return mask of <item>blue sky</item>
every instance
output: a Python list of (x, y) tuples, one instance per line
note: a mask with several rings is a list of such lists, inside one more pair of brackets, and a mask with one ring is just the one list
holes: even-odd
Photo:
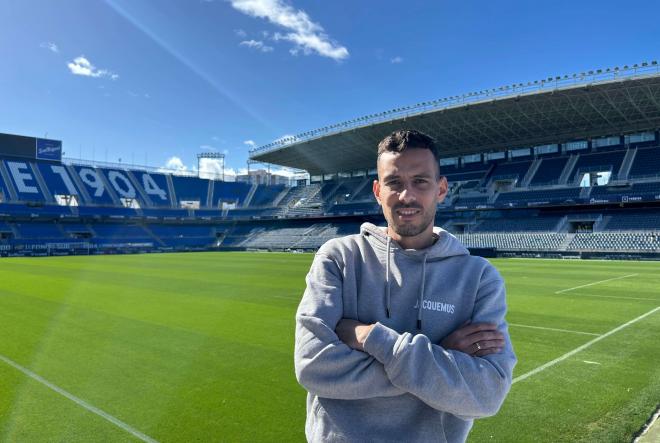
[(660, 3), (649, 1), (555, 1), (547, 3), (524, 1), (436, 1), (166, 0), (3, 0), (0, 4), (0, 132), (62, 139), (66, 157), (162, 166), (178, 157), (181, 167), (194, 167), (197, 152), (224, 152), (228, 169), (245, 169), (249, 147), (356, 117), (423, 101), (557, 75), (660, 59)]

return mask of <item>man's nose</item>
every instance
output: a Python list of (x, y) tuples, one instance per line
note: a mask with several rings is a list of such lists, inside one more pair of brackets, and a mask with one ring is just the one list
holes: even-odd
[(416, 200), (414, 193), (409, 190), (408, 188), (404, 188), (399, 194), (399, 200), (402, 202), (407, 204)]

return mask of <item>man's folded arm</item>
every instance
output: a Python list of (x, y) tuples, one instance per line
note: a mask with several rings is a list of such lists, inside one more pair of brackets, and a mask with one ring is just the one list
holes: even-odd
[(433, 408), (454, 414), (463, 418), (476, 418), (494, 415), (501, 405), (511, 385), (513, 367), (516, 361), (510, 342), (504, 317), (506, 309), (504, 300), (505, 292), (503, 283), (499, 276), (480, 288), (476, 302), (472, 322), (488, 322), (497, 324), (500, 332), (504, 333), (506, 343), (502, 352), (482, 357), (474, 357), (458, 351), (448, 350), (434, 344), (423, 334), (399, 333), (379, 323), (376, 324), (367, 337), (364, 346), (365, 351), (382, 363), (389, 378), (394, 385), (414, 395)]
[(344, 315), (342, 297), (342, 274), (336, 262), (326, 254), (317, 254), (306, 280), (307, 286), (296, 316), (295, 357), (295, 370), (298, 381), (307, 391), (320, 397), (348, 400), (402, 395), (404, 391), (394, 386), (389, 379), (382, 364), (372, 356), (352, 349), (340, 340), (335, 332), (336, 325)]

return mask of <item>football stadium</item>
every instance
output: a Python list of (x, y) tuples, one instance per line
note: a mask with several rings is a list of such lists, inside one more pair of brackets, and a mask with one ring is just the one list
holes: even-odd
[(252, 181), (232, 182), (185, 173), (62, 158), (63, 141), (26, 135), (0, 134), (0, 329), (3, 337), (0, 352), (0, 437), (4, 441), (300, 441), (304, 440), (305, 394), (293, 375), (293, 320), (314, 252), (329, 239), (356, 232), (365, 220), (383, 226), (384, 220), (372, 192), (378, 141), (396, 129), (416, 129), (432, 136), (441, 150), (440, 173), (448, 178), (450, 192), (437, 211), (435, 223), (458, 237), (473, 253), (489, 258), (506, 280), (509, 328), (518, 358), (512, 390), (499, 415), (477, 421), (468, 441), (629, 442), (644, 432), (658, 408), (660, 396), (660, 348), (660, 66), (653, 61), (509, 85), (406, 106), (305, 132), (251, 150), (250, 160), (309, 172), (293, 186)]

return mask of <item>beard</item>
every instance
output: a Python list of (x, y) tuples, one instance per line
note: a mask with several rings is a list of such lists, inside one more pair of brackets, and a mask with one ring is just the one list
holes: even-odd
[[(425, 231), (428, 227), (428, 226), (433, 224), (435, 216), (435, 205), (430, 209), (425, 211), (420, 205), (399, 205), (391, 209), (393, 210), (385, 217), (389, 225), (395, 233), (402, 237), (413, 237), (418, 235)], [(418, 222), (398, 222), (397, 217), (396, 210), (405, 208), (411, 208), (420, 209), (420, 216)]]

